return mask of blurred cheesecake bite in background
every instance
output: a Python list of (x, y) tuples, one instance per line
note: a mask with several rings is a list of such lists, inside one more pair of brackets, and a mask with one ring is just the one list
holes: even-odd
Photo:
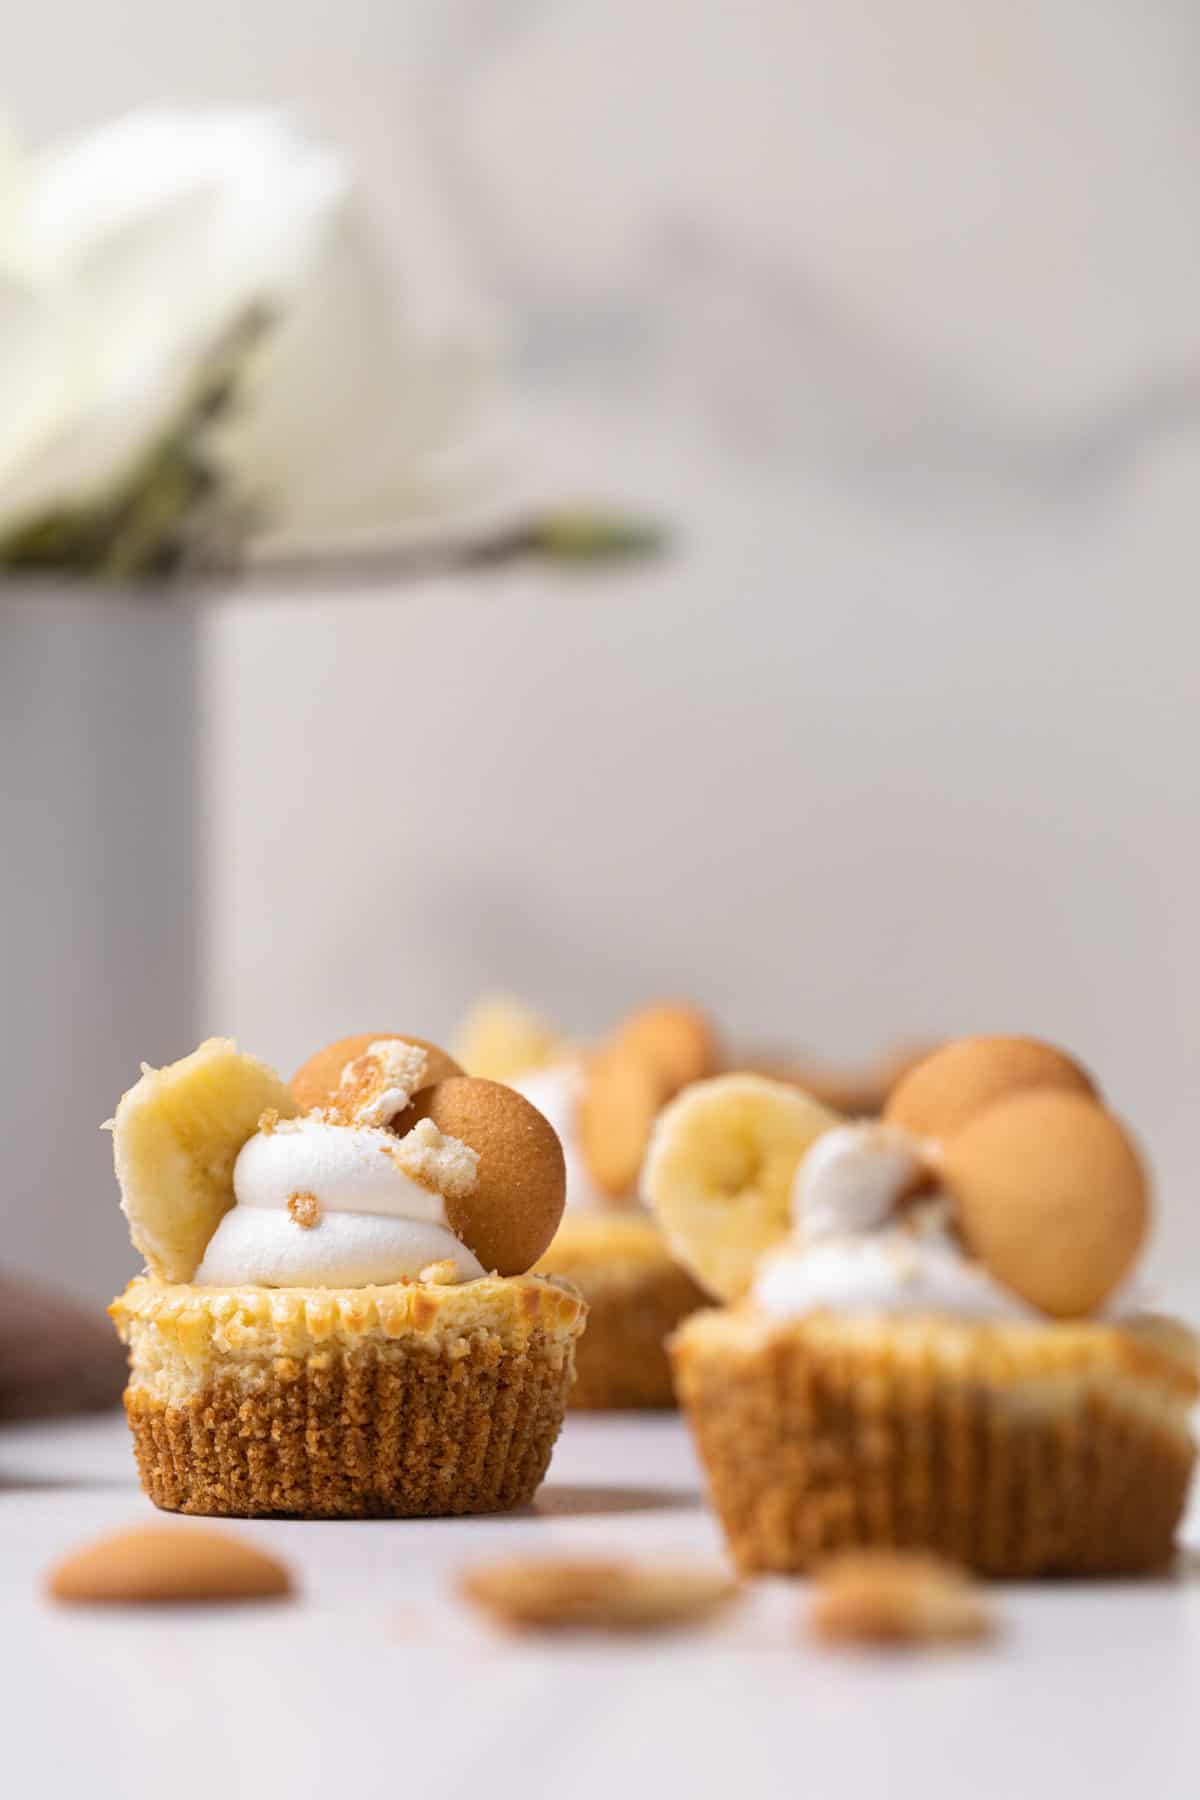
[(1152, 1221), (1151, 1179), (1139, 1146), (1075, 1058), (1033, 1037), (956, 1039), (925, 1059), (894, 1089), (880, 1121), (850, 1121), (794, 1087), (758, 1075), (722, 1075), (681, 1094), (657, 1122), (642, 1182), (671, 1247), (725, 1303), (688, 1319), (671, 1343), (680, 1394), (733, 1556), (743, 1571), (801, 1573), (846, 1547), (931, 1550), (987, 1575), (1114, 1574), (1158, 1569), (1170, 1561), (1195, 1459), (1190, 1418), (1200, 1388), (1197, 1338), (1181, 1324), (1149, 1311), (1138, 1271)]
[(722, 1054), (714, 1027), (702, 1010), (686, 1002), (658, 1001), (629, 1014), (602, 1042), (585, 1045), (569, 1040), (521, 1001), (499, 996), (482, 1000), (467, 1019), (454, 1049), (467, 1070), (510, 1081), (553, 1123), (563, 1145), (568, 1176), (564, 1219), (536, 1270), (569, 1278), (589, 1304), (588, 1326), (576, 1355), (577, 1378), (569, 1404), (586, 1409), (657, 1408), (673, 1406), (674, 1394), (664, 1340), (687, 1315), (706, 1302), (706, 1294), (668, 1252), (657, 1225), (639, 1203), (636, 1184), (656, 1115), (677, 1091), (719, 1068)]
[(458, 1060), (470, 1073), (512, 1083), (553, 1123), (563, 1145), (567, 1174), (567, 1199), (562, 1224), (537, 1268), (569, 1277), (589, 1302), (588, 1330), (577, 1351), (577, 1377), (570, 1404), (589, 1409), (672, 1406), (674, 1391), (664, 1341), (681, 1321), (708, 1300), (709, 1294), (666, 1248), (661, 1231), (639, 1199), (640, 1175), (655, 1122), (665, 1106), (687, 1087), (731, 1067), (753, 1069), (813, 1093), (838, 1111), (861, 1117), (880, 1113), (891, 1088), (924, 1052), (902, 1046), (854, 1069), (791, 1053), (729, 1053), (711, 1017), (692, 1000), (654, 1000), (630, 1012), (600, 1041), (572, 1041), (533, 1008), (517, 998), (498, 995), (482, 999), (467, 1018), (454, 1048)]

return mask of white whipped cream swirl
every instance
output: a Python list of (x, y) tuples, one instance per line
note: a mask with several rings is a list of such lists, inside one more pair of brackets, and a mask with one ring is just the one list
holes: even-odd
[(997, 1283), (978, 1263), (970, 1261), (945, 1233), (925, 1235), (897, 1226), (867, 1236), (814, 1242), (806, 1248), (794, 1243), (766, 1255), (758, 1270), (753, 1290), (754, 1304), (775, 1317), (792, 1318), (816, 1311), (870, 1315), (931, 1313), (975, 1320), (1033, 1321), (1040, 1316), (1014, 1293)]
[(472, 1150), (444, 1136), (426, 1119), (402, 1138), (372, 1125), (337, 1125), (314, 1114), (257, 1132), (242, 1148), (234, 1168), (235, 1207), (222, 1219), (193, 1278), (197, 1284), (355, 1287), (417, 1278), (431, 1263), (451, 1262), (459, 1280), (478, 1278), (486, 1271), (448, 1225), (440, 1186), (467, 1191), (474, 1184), (476, 1159)]
[(753, 1288), (753, 1303), (773, 1317), (792, 1318), (816, 1311), (864, 1315), (933, 1313), (973, 1320), (1035, 1321), (1042, 1316), (970, 1258), (949, 1228), (946, 1202), (937, 1197), (915, 1201), (902, 1214), (896, 1209), (929, 1168), (922, 1144), (893, 1127), (869, 1123), (839, 1127), (821, 1136), (799, 1166), (791, 1199), (796, 1237), (762, 1259)]

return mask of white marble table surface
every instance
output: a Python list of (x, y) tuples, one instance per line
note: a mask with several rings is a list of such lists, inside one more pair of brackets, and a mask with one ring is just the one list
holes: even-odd
[[(520, 1550), (719, 1554), (719, 1540), (682, 1427), (675, 1419), (571, 1418), (535, 1509), (497, 1520), (337, 1524), (262, 1522), (231, 1526), (287, 1558), (303, 1588), (296, 1604), (196, 1611), (88, 1612), (56, 1608), (41, 1597), (41, 1576), (58, 1553), (97, 1533), (154, 1516), (137, 1490), (122, 1421), (112, 1418), (0, 1431), (0, 1684), (5, 1699), (0, 1757), (4, 1794), (115, 1800), (200, 1796), (433, 1795), (612, 1800), (613, 1795), (794, 1795), (1026, 1800), (1082, 1794), (1194, 1800), (1200, 1775), (1200, 1582), (1186, 1552), (1174, 1578), (1145, 1583), (1017, 1586), (995, 1592), (1006, 1630), (993, 1648), (907, 1657), (823, 1651), (805, 1638), (802, 1584), (759, 1583), (735, 1615), (706, 1631), (624, 1641), (511, 1639), (478, 1622), (455, 1598), (455, 1573), (469, 1562)], [(1194, 1511), (1188, 1540), (1200, 1547), (1200, 1518)]]

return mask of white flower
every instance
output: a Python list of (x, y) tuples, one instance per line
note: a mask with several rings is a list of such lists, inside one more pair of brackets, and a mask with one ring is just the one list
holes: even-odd
[(269, 322), (215, 438), (215, 452), (233, 503), (252, 509), (266, 531), (312, 535), (389, 524), (437, 504), (447, 451), (459, 449), (491, 359), (488, 333), (455, 302), (430, 327), (419, 320), (419, 265), (399, 293), (373, 253), (343, 160), (303, 139), (278, 113), (196, 109), (142, 111), (27, 161), (0, 143), (0, 538), (46, 514), (95, 502), (111, 492), (177, 417), (211, 352), (252, 312), (263, 308)]

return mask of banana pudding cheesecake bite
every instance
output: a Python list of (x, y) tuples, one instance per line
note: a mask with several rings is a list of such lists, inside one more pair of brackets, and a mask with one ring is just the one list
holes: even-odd
[(663, 1000), (629, 1014), (602, 1043), (585, 1048), (570, 1043), (521, 1002), (496, 998), (479, 1004), (467, 1022), (455, 1052), (467, 1070), (510, 1082), (554, 1123), (566, 1159), (566, 1210), (554, 1240), (537, 1265), (538, 1272), (565, 1276), (588, 1301), (588, 1328), (576, 1355), (577, 1378), (569, 1404), (586, 1409), (661, 1408), (676, 1404), (664, 1341), (670, 1332), (708, 1297), (669, 1251), (658, 1226), (637, 1198), (637, 1183), (654, 1122), (665, 1103), (689, 1083), (713, 1074), (722, 1064), (716, 1031), (704, 1013), (689, 1003)]
[(115, 1167), (132, 1239), (147, 1265), (110, 1309), (131, 1361), (125, 1403), (143, 1488), (165, 1510), (211, 1515), (416, 1516), (495, 1512), (528, 1503), (544, 1476), (563, 1417), (586, 1306), (567, 1284), (530, 1273), (560, 1224), (566, 1186), (562, 1148), (551, 1125), (525, 1098), (500, 1083), (466, 1078), (446, 1053), (418, 1038), (370, 1033), (318, 1052), (288, 1083), (227, 1040), (211, 1039), (179, 1062), (144, 1075), (122, 1098), (112, 1122)]
[(1197, 1341), (1184, 1326), (1140, 1307), (1133, 1275), (1151, 1223), (1150, 1181), (1139, 1147), (1074, 1058), (1036, 1039), (975, 1037), (943, 1045), (896, 1085), (880, 1121), (849, 1122), (791, 1087), (756, 1075), (726, 1075), (690, 1088), (657, 1121), (643, 1183), (673, 1249), (727, 1304), (688, 1318), (671, 1343), (677, 1386), (733, 1556), (744, 1571), (804, 1572), (835, 1550), (877, 1547), (932, 1551), (989, 1576), (1137, 1573), (1169, 1561), (1195, 1458), (1189, 1417), (1199, 1391)]

